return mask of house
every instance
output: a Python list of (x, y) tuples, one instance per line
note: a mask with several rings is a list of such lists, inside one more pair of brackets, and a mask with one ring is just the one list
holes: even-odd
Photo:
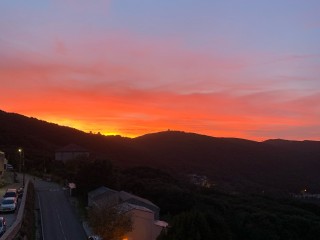
[(88, 158), (89, 156), (89, 151), (75, 144), (70, 144), (68, 145), (57, 150), (56, 149), (55, 156), (55, 160), (64, 162), (70, 160), (72, 160), (80, 158)]
[(98, 188), (88, 193), (88, 205), (89, 207), (96, 206), (106, 206), (106, 205), (111, 207), (123, 203), (129, 203), (147, 208), (154, 212), (155, 219), (159, 219), (159, 216), (160, 208), (148, 200), (129, 193), (124, 191), (116, 191), (109, 188), (103, 186), (103, 187)]
[(207, 176), (203, 175), (193, 174), (189, 174), (188, 176), (189, 178), (191, 183), (198, 186), (206, 188), (210, 188), (214, 186), (214, 184), (209, 180)]
[(118, 195), (118, 191), (113, 190), (109, 188), (102, 186), (88, 193), (88, 205), (89, 207), (98, 206), (103, 206), (107, 205), (109, 206), (113, 206), (119, 203)]
[(133, 222), (133, 227), (132, 225), (133, 230), (131, 232), (127, 233), (124, 239), (131, 240), (156, 240), (159, 235), (164, 228), (168, 227), (168, 223), (163, 221), (155, 220), (154, 212), (148, 208), (137, 205), (125, 202), (119, 205), (120, 209), (125, 209), (126, 212), (130, 214)]
[(5, 166), (7, 163), (7, 161), (5, 157), (5, 153), (1, 151), (0, 152), (0, 177), (2, 177), (4, 173), (5, 167)]
[(124, 191), (116, 191), (106, 187), (100, 187), (88, 193), (88, 207), (99, 206), (116, 207), (123, 212), (131, 214), (131, 218), (133, 223), (133, 230), (126, 235), (124, 239), (131, 240), (156, 240), (161, 231), (169, 225), (165, 222), (159, 220), (159, 216), (160, 208), (148, 200)]
[(120, 190), (119, 195), (120, 202), (125, 203), (127, 203), (139, 206), (144, 207), (150, 210), (154, 213), (154, 219), (157, 220), (159, 219), (160, 208), (156, 205), (152, 203), (152, 202), (148, 200), (134, 195), (126, 192), (125, 191), (121, 191)]

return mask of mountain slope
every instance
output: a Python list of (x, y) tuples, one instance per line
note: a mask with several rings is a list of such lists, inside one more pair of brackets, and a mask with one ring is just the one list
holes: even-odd
[(184, 175), (190, 173), (194, 173), (206, 175), (220, 186), (243, 190), (258, 191), (273, 191), (277, 190), (286, 191), (297, 191), (306, 187), (313, 191), (320, 191), (320, 141), (302, 141), (270, 140), (263, 142), (258, 142), (241, 139), (227, 138), (218, 138), (191, 133), (171, 131), (149, 134), (132, 139), (115, 136), (105, 136), (94, 134), (89, 134), (69, 127), (65, 127), (16, 114), (0, 111), (0, 149), (6, 151), (8, 158), (18, 157), (16, 151), (19, 146), (25, 149), (26, 159), (30, 159), (29, 164), (34, 167), (45, 159), (49, 161), (53, 159), (55, 150), (70, 143), (74, 143), (86, 148), (97, 157), (112, 160), (115, 165), (123, 167), (138, 165), (147, 166), (164, 169), (176, 175)]
[[(61, 126), (36, 119), (13, 113), (7, 113), (0, 110), (0, 149), (5, 150), (13, 155), (17, 148), (21, 147), (25, 149), (26, 158), (33, 158), (38, 154), (40, 158), (45, 157), (48, 159), (53, 159), (55, 150), (71, 143), (77, 144), (93, 152), (108, 158), (116, 158), (123, 159), (127, 157), (127, 155), (136, 155), (130, 147), (130, 139), (117, 136), (105, 136), (97, 134), (89, 134), (69, 127)], [(124, 153), (119, 155), (120, 152)]]
[(288, 142), (288, 146), (284, 146), (277, 144), (273, 144), (272, 141), (262, 142), (257, 142), (240, 139), (224, 138), (217, 138), (189, 133), (169, 131), (155, 134), (150, 134), (134, 139), (134, 143), (146, 154), (150, 155), (155, 165), (160, 163), (162, 167), (175, 170), (178, 169), (185, 172), (193, 173), (204, 174), (217, 181), (226, 182), (237, 188), (243, 185), (250, 186), (251, 189), (281, 189), (287, 191), (295, 191), (307, 187), (315, 191), (320, 188), (319, 182), (320, 178), (318, 172), (320, 168), (320, 142), (313, 141), (295, 142)]

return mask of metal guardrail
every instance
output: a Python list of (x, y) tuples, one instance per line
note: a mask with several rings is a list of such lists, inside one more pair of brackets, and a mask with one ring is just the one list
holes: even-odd
[(25, 205), (28, 188), (29, 182), (29, 180), (27, 180), (25, 186), (22, 199), (18, 212), (16, 219), (12, 225), (6, 231), (0, 239), (1, 240), (13, 240), (17, 235), (21, 228), (21, 227), (23, 220)]

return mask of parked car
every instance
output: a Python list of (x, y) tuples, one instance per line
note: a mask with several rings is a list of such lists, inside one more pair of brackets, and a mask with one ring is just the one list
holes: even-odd
[(102, 240), (102, 238), (98, 236), (94, 235), (95, 236), (90, 236), (89, 235), (88, 240)]
[(4, 217), (0, 217), (0, 237), (5, 233), (6, 229), (6, 221)]
[(17, 198), (18, 196), (17, 189), (7, 189), (7, 190), (3, 197), (4, 198), (12, 197)]
[(17, 204), (17, 198), (15, 197), (6, 197), (8, 198), (3, 198), (0, 204), (0, 212), (14, 212), (16, 210)]
[(6, 164), (5, 168), (7, 172), (8, 171), (13, 171), (13, 166), (10, 164)]

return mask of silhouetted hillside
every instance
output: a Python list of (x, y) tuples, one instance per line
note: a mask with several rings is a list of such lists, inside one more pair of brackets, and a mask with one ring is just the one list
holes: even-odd
[(320, 188), (318, 172), (320, 168), (320, 142), (312, 141), (295, 142), (285, 141), (288, 144), (277, 144), (273, 141), (259, 142), (245, 140), (241, 139), (223, 138), (217, 138), (190, 133), (176, 132), (169, 131), (155, 134), (150, 134), (134, 139), (135, 144), (139, 146), (141, 151), (153, 156), (153, 162), (169, 168), (182, 170), (191, 173), (205, 174), (217, 181), (227, 182), (231, 188), (238, 188), (244, 185), (253, 190), (270, 190), (281, 189), (291, 191), (298, 191), (298, 189), (306, 187), (315, 191)]
[(124, 162), (130, 155), (138, 155), (137, 153), (133, 153), (129, 146), (130, 139), (118, 136), (105, 136), (98, 134), (89, 134), (70, 127), (60, 126), (56, 124), (50, 123), (33, 118), (26, 117), (22, 115), (0, 111), (0, 149), (5, 150), (8, 155), (9, 153), (9, 158), (14, 156), (18, 148), (21, 147), (25, 149), (26, 158), (32, 160), (36, 160), (40, 158), (53, 159), (55, 150), (71, 143), (79, 145), (87, 149), (95, 155), (113, 159), (122, 159)]
[(118, 136), (104, 136), (96, 134), (89, 134), (69, 127), (65, 127), (16, 114), (0, 111), (0, 148), (13, 156), (19, 146), (26, 149), (26, 158), (31, 159), (29, 164), (41, 163), (42, 159), (52, 160), (56, 149), (71, 143), (74, 143), (86, 148), (96, 156), (111, 160), (116, 165), (124, 167), (134, 165), (147, 166), (159, 168), (181, 176), (191, 173), (208, 176), (217, 186), (232, 190), (246, 190), (255, 192), (266, 191), (298, 191), (304, 188), (316, 192), (320, 192), (320, 141), (300, 141), (270, 140), (263, 142), (258, 142), (233, 138), (218, 138), (191, 133), (169, 131), (150, 134), (132, 139)]

